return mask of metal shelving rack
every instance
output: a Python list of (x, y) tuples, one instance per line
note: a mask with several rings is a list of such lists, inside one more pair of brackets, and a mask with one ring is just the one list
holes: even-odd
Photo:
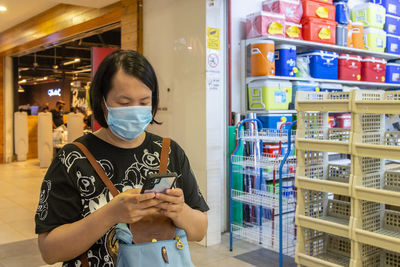
[[(296, 242), (296, 228), (294, 224), (294, 217), (296, 205), (296, 191), (293, 184), (284, 185), (284, 179), (289, 177), (294, 178), (296, 162), (295, 156), (290, 156), (291, 152), (291, 140), (293, 140), (291, 128), (288, 130), (283, 130), (284, 124), (280, 130), (270, 129), (261, 129), (262, 125), (260, 121), (256, 119), (245, 119), (237, 126), (237, 146), (232, 154), (230, 164), (230, 250), (233, 251), (233, 237), (256, 243), (265, 248), (279, 252), (280, 260), (280, 266), (283, 266), (283, 254), (294, 257)], [(238, 202), (255, 207), (257, 211), (255, 221), (251, 222), (234, 223), (233, 218), (233, 202)], [(248, 176), (255, 183), (249, 188), (239, 190), (233, 187), (233, 174), (236, 173)], [(264, 142), (269, 143), (280, 143), (278, 154), (266, 154), (262, 152)], [(237, 152), (247, 144), (249, 144), (251, 155), (241, 155)], [(273, 178), (272, 187), (267, 185), (268, 180), (263, 173), (269, 173)], [(280, 153), (282, 144), (286, 143), (288, 148), (284, 157)], [(249, 125), (249, 130), (244, 130), (244, 124)], [(277, 189), (275, 182), (279, 182), (279, 186)]]
[[(400, 132), (385, 132), (385, 114), (400, 114), (400, 91), (354, 90), (347, 94), (332, 93), (298, 92), (296, 106), (298, 113), (298, 127), (296, 139), (297, 156), (296, 185), (298, 192), (298, 204), (296, 214), (296, 223), (298, 227), (298, 242), (296, 252), (296, 262), (301, 266), (400, 266), (400, 165), (395, 165), (395, 169), (389, 169), (384, 159), (400, 160)], [(327, 111), (344, 112), (351, 112), (352, 120), (351, 131), (339, 134), (340, 139), (331, 140), (326, 125), (326, 115)], [(326, 151), (351, 154), (351, 167), (337, 166), (326, 162)], [(329, 198), (329, 194), (340, 195), (352, 201), (346, 203), (336, 198)]]

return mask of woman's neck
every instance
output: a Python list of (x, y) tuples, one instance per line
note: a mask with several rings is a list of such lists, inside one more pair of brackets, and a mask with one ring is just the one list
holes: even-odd
[(122, 148), (135, 148), (140, 146), (144, 141), (146, 136), (146, 132), (144, 132), (138, 136), (138, 137), (131, 141), (126, 141), (116, 136), (111, 132), (109, 128), (101, 128), (95, 132), (94, 131), (94, 135), (106, 142), (112, 145)]

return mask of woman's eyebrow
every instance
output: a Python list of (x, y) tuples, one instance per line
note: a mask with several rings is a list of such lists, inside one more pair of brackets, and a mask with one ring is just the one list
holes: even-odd
[(141, 101), (150, 99), (152, 97), (148, 96), (146, 97), (144, 97), (140, 99)]

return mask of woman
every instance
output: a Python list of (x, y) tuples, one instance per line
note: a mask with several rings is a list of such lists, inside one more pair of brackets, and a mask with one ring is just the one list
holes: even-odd
[(169, 190), (164, 194), (155, 193), (139, 194), (139, 190), (148, 174), (158, 172), (162, 138), (145, 131), (149, 123), (157, 123), (154, 119), (158, 106), (158, 84), (154, 70), (147, 60), (137, 52), (120, 50), (112, 53), (106, 57), (100, 65), (94, 78), (90, 91), (91, 105), (95, 118), (102, 128), (93, 134), (89, 134), (77, 139), (89, 149), (121, 194), (114, 198), (102, 182), (80, 150), (74, 145), (70, 144), (63, 147), (54, 159), (45, 176), (41, 189), (40, 200), (35, 219), (40, 251), (45, 262), (49, 264), (64, 261), (64, 266), (81, 266), (79, 256), (85, 252), (91, 266), (113, 266), (115, 233), (114, 227), (118, 223), (133, 223), (148, 215), (162, 214), (172, 219), (176, 226), (185, 230), (189, 240), (199, 241), (205, 236), (208, 222), (206, 212), (209, 208), (201, 194), (187, 157), (180, 146), (172, 140), (169, 157), (168, 172), (178, 173), (177, 188)]

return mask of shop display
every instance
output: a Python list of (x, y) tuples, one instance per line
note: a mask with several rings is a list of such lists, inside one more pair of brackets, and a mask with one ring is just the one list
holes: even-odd
[(312, 0), (302, 0), (303, 8), (303, 19), (306, 18), (316, 18), (325, 19), (333, 21), (335, 20), (335, 6), (331, 4), (326, 4)]
[(386, 11), (385, 8), (380, 5), (370, 3), (366, 3), (364, 4), (360, 4), (352, 8), (352, 21), (355, 22), (361, 22), (363, 23), (365, 27), (373, 27), (379, 29), (383, 29), (385, 22)]
[(289, 22), (285, 22), (285, 26), (284, 24), (285, 30), (285, 38), (302, 40), (303, 39), (302, 34), (302, 24), (298, 24)]
[(398, 16), (400, 16), (400, 2), (397, 0), (370, 0), (370, 2), (381, 5), (383, 7), (386, 9), (387, 14)]
[(250, 110), (288, 110), (290, 101), (292, 100), (292, 86), (290, 82), (281, 82), (265, 80), (260, 80), (249, 83), (248, 88), (248, 96), (249, 100), (248, 105)]
[(389, 83), (400, 83), (400, 64), (398, 63), (387, 63), (386, 68), (386, 82)]
[(377, 82), (385, 82), (386, 68), (386, 60), (372, 57), (366, 57), (362, 59), (361, 78), (362, 81)]
[(324, 43), (331, 44), (336, 44), (336, 28), (337, 22), (328, 20), (309, 17), (303, 20), (303, 36), (304, 40)]
[(378, 29), (374, 28), (367, 28), (365, 29), (364, 30), (364, 48), (371, 51), (380, 52), (384, 52), (386, 47), (386, 32), (383, 30)]
[(400, 54), (400, 36), (395, 35), (387, 34), (387, 45), (386, 43), (387, 48), (388, 49), (386, 49), (388, 53), (399, 54)]
[(275, 47), (274, 42), (270, 40), (262, 40), (258, 41), (254, 41), (251, 45), (251, 76), (258, 76), (275, 75), (275, 62), (274, 64)]
[(300, 21), (303, 13), (302, 8), (301, 1), (299, 0), (267, 0), (262, 2), (262, 7), (263, 11), (276, 13), (285, 15), (286, 21), (288, 22), (297, 23), (297, 25)]
[(246, 34), (247, 38), (253, 38), (270, 35), (280, 37), (284, 37), (284, 30), (285, 16), (280, 14), (267, 12), (256, 12), (258, 13), (249, 14), (246, 19)]
[(359, 56), (352, 55), (346, 54), (340, 54), (339, 59), (339, 65), (338, 69), (339, 71), (338, 76), (340, 80), (349, 80), (360, 81), (361, 79), (361, 62), (362, 58)]
[(337, 79), (338, 75), (338, 55), (337, 53), (319, 50), (316, 50), (309, 53), (305, 53), (298, 56), (308, 59), (309, 64), (310, 72), (311, 77), (315, 78), (328, 79)]
[(292, 45), (279, 45), (276, 47), (275, 56), (275, 65), (276, 75), (278, 76), (282, 76), (295, 77), (295, 73), (297, 72), (296, 67), (296, 46)]
[(400, 17), (399, 17), (392, 15), (386, 15), (386, 21), (384, 29), (387, 33), (387, 34), (391, 34), (395, 35), (400, 36)]

